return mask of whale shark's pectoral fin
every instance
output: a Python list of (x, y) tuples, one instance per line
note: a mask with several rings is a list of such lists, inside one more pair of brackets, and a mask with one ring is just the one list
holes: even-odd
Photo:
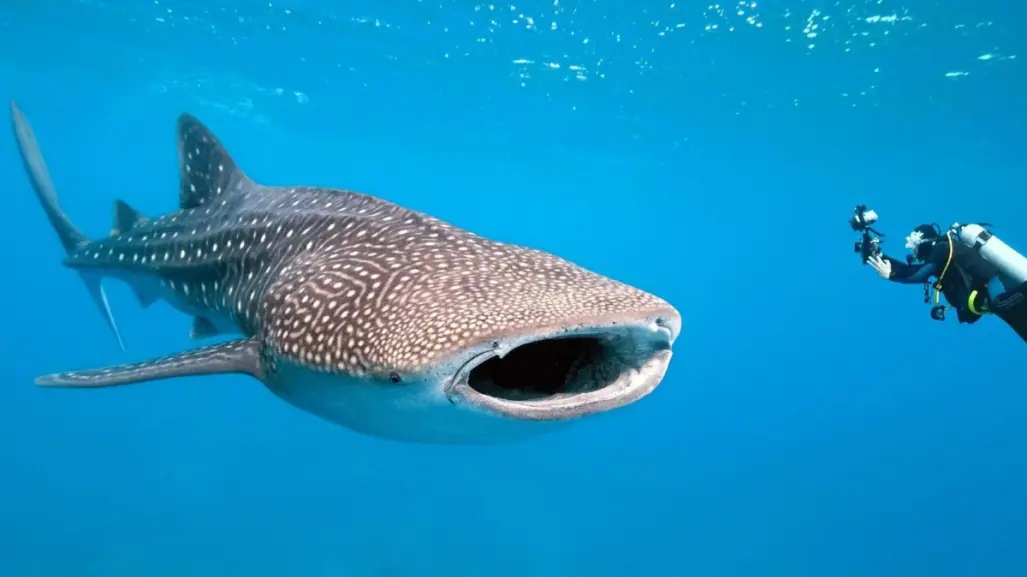
[(36, 379), (36, 385), (51, 387), (95, 388), (125, 385), (179, 377), (234, 373), (246, 374), (259, 379), (264, 378), (260, 360), (260, 341), (254, 337), (214, 345), (151, 360), (102, 368), (46, 375)]

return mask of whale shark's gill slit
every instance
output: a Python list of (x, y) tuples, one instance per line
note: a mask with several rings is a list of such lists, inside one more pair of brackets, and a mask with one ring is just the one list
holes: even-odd
[(618, 341), (598, 335), (590, 335), (540, 340), (528, 343), (514, 349), (502, 358), (493, 357), (472, 369), (468, 376), (468, 385), (478, 393), (509, 401), (535, 401), (593, 392), (616, 383), (627, 366), (622, 359)]

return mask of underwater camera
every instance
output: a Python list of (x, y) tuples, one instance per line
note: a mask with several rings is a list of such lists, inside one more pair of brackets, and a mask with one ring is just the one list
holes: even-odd
[(869, 229), (879, 218), (876, 212), (865, 205), (860, 205), (854, 208), (854, 215), (849, 220), (849, 224), (853, 231), (861, 232)]
[(854, 215), (849, 219), (849, 223), (852, 230), (860, 233), (860, 238), (854, 244), (854, 252), (860, 254), (864, 264), (866, 264), (870, 257), (879, 254), (880, 250), (879, 246), (880, 240), (884, 235), (872, 228), (872, 226), (879, 218), (876, 212), (865, 205), (859, 205), (854, 208)]

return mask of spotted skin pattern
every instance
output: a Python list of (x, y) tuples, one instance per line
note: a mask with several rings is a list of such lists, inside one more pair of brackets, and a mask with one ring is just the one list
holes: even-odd
[(182, 156), (182, 205), (191, 207), (137, 225), (124, 233), (85, 245), (65, 261), (74, 268), (100, 267), (158, 279), (172, 299), (188, 310), (227, 317), (247, 336), (260, 334), (276, 355), (324, 371), (383, 375), (421, 371), (474, 341), (497, 338), (542, 326), (563, 325), (567, 319), (634, 313), (639, 310), (667, 308), (667, 303), (647, 293), (590, 272), (567, 261), (542, 251), (491, 241), (431, 217), (367, 195), (343, 190), (307, 187), (262, 187), (245, 178), (210, 132), (187, 115), (179, 121)]
[[(149, 362), (46, 376), (43, 383), (88, 386), (106, 386), (193, 374), (240, 371), (264, 380), (282, 362), (316, 373), (395, 383), (421, 379), (470, 348), (533, 334), (557, 334), (600, 323), (610, 324), (663, 316), (676, 322), (677, 313), (664, 299), (592, 272), (546, 252), (487, 239), (426, 215), (359, 192), (317, 187), (274, 187), (257, 184), (243, 173), (212, 133), (187, 113), (177, 121), (180, 171), (179, 210), (150, 219), (119, 200), (110, 237), (91, 241), (79, 236), (52, 199), (39, 195), (68, 251), (65, 265), (85, 275), (119, 278), (130, 284), (144, 305), (161, 298), (194, 318), (193, 335), (195, 339), (237, 332), (243, 339)], [(31, 169), (35, 141), (19, 139), (31, 177), (43, 178)], [(23, 135), (28, 123), (18, 113), (15, 120)]]

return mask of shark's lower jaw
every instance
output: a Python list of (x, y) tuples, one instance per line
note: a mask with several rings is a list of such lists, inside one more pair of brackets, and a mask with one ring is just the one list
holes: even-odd
[(353, 430), (383, 439), (432, 444), (488, 444), (514, 441), (556, 430), (583, 417), (617, 409), (638, 401), (654, 390), (663, 378), (671, 357), (671, 347), (681, 326), (676, 311), (662, 311), (657, 317), (626, 319), (532, 333), (478, 344), (457, 360), (441, 363), (421, 376), (396, 384), (319, 371), (279, 358), (274, 373), (265, 377), (265, 383), (277, 396), (310, 413)]
[(661, 318), (645, 322), (584, 328), (555, 336), (500, 343), (466, 363), (457, 373), (447, 392), (454, 403), (465, 404), (508, 419), (532, 421), (561, 421), (609, 411), (631, 404), (651, 393), (663, 379), (672, 355), (671, 346), (678, 333), (678, 321), (664, 322)]

